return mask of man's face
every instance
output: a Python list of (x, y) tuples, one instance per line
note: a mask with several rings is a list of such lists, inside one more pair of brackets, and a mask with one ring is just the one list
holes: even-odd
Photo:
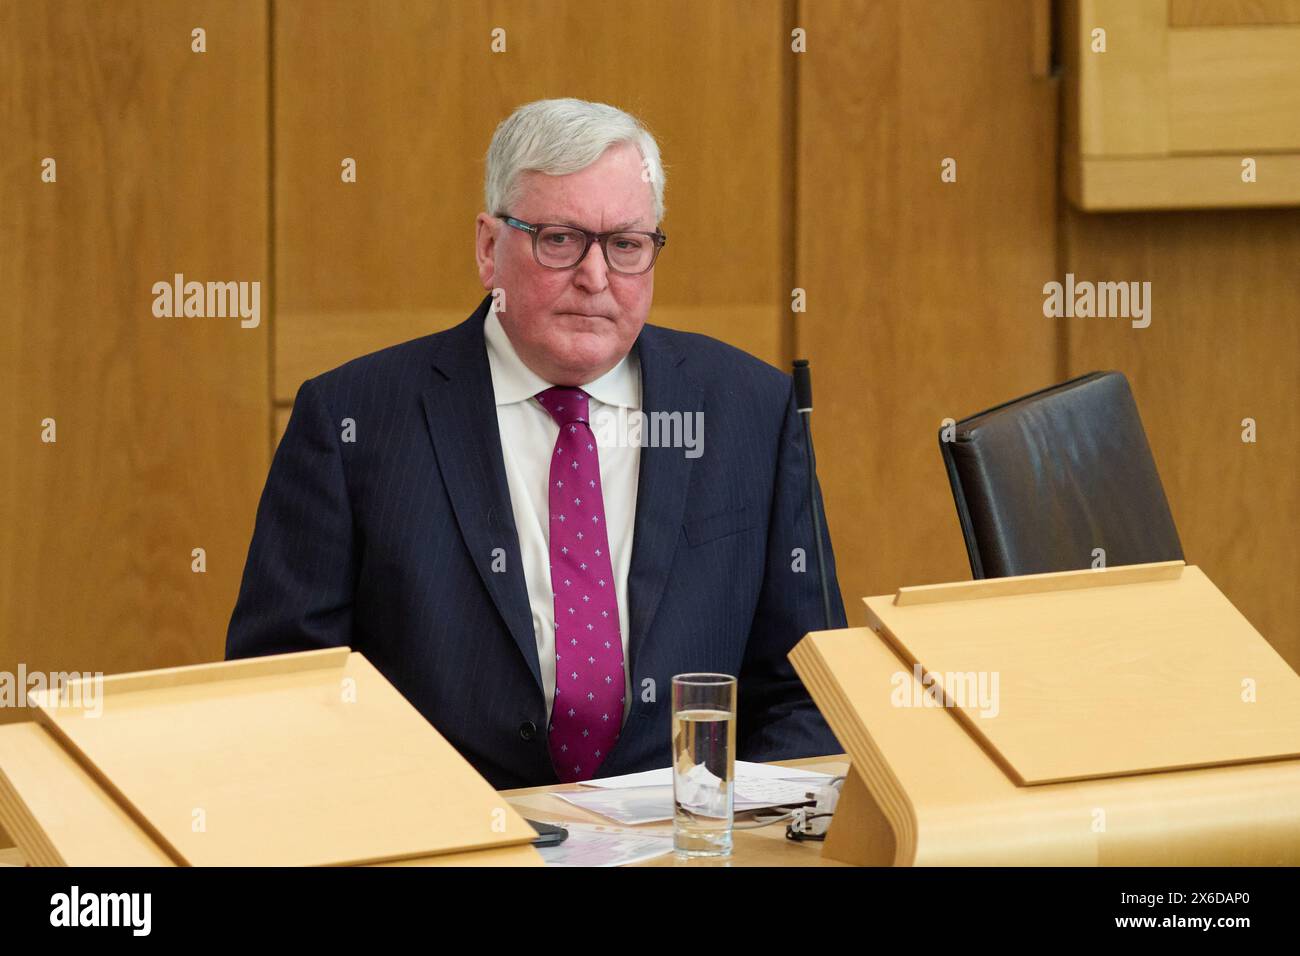
[[(483, 212), (476, 219), (476, 258), (484, 289), (503, 288), (506, 308), (498, 317), (521, 359), (538, 375), (557, 385), (583, 385), (601, 376), (628, 354), (647, 318), (653, 296), (653, 270), (635, 277), (609, 270), (600, 247), (594, 242), (581, 263), (564, 271), (545, 268), (534, 259), (531, 234), (511, 227)], [(651, 184), (643, 181), (640, 152), (630, 143), (611, 147), (591, 166), (572, 174), (557, 177), (528, 170), (520, 175), (521, 197), (514, 208), (501, 211), (526, 222), (568, 224), (597, 233), (620, 229), (652, 232), (656, 227)]]

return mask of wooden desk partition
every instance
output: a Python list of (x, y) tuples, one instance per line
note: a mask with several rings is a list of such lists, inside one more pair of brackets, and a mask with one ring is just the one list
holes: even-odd
[(116, 676), (105, 679), (94, 716), (75, 681), (56, 698), (46, 692), (38, 698), (38, 722), (0, 727), (0, 820), (29, 860), (38, 865), (327, 865), (356, 863), (541, 865), (530, 843), (535, 832), (360, 654), (343, 648)]
[[(811, 633), (792, 651), (791, 660), (853, 762), (824, 851), (831, 858), (860, 864), (1155, 865), (1300, 864), (1300, 680), (1200, 571), (1177, 563), (970, 582), (865, 599), (872, 627)], [(996, 699), (980, 699), (973, 675), (1000, 673)]]

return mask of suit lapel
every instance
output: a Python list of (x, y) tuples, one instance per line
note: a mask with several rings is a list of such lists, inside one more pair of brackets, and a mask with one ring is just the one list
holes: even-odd
[[(642, 446), (640, 459), (632, 561), (629, 572), (629, 652), (633, 675), (637, 675), (636, 663), (666, 586), (679, 538), (690, 479), (692, 459), (686, 457), (684, 448)], [(652, 412), (693, 414), (702, 410), (703, 390), (680, 368), (685, 358), (655, 326), (645, 326), (638, 340), (642, 382), (642, 410), (646, 417), (643, 438), (649, 438)], [(632, 685), (633, 694), (640, 690), (634, 678)]]
[[(485, 586), (531, 670), (539, 690), (543, 689), (536, 643), (501, 446), (494, 394), (482, 326), (492, 299), (489, 295), (468, 320), (446, 333), (433, 357), (434, 383), (422, 393), (429, 433), (462, 536)], [(493, 572), (494, 550), (503, 548), (510, 573)]]

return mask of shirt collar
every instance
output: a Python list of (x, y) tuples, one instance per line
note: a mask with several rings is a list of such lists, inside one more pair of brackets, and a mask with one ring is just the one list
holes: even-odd
[[(553, 386), (528, 367), (517, 354), (494, 309), (490, 309), (484, 323), (484, 332), (495, 399), (497, 406), (522, 402)], [(618, 364), (599, 378), (583, 386), (583, 390), (602, 404), (636, 409), (640, 407), (640, 370), (635, 346)]]

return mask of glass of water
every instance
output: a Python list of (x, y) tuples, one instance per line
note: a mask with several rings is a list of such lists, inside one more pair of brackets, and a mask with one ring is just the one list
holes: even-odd
[(672, 680), (672, 737), (674, 804), (674, 846), (679, 855), (689, 857), (727, 856), (731, 853), (734, 795), (737, 679), (729, 674), (693, 673), (674, 676)]

